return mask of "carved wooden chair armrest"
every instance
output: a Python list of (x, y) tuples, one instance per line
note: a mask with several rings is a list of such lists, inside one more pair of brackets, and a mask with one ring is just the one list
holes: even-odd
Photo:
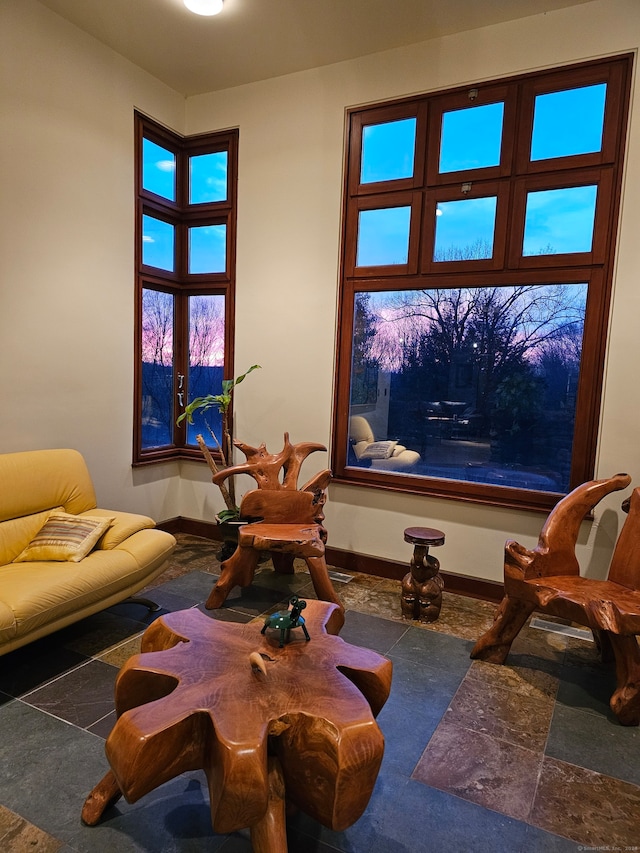
[[(214, 484), (219, 485), (234, 474), (248, 474), (255, 480), (259, 488), (276, 490), (281, 489), (296, 490), (298, 477), (302, 464), (310, 453), (327, 450), (324, 445), (314, 442), (302, 442), (292, 446), (289, 439), (289, 433), (285, 433), (283, 450), (275, 454), (269, 453), (264, 443), (257, 447), (253, 447), (239, 440), (234, 440), (234, 445), (242, 451), (246, 458), (246, 462), (219, 470), (211, 479)], [(281, 480), (281, 470), (283, 475)]]
[(310, 491), (317, 492), (326, 490), (333, 476), (331, 470), (327, 469), (319, 472), (315, 475), (300, 488), (300, 491), (306, 492)]
[(628, 514), (616, 543), (610, 566), (608, 577), (610, 581), (632, 590), (640, 590), (640, 488), (635, 488), (629, 498), (623, 502), (623, 508)]
[(509, 579), (524, 580), (531, 578), (564, 575), (579, 575), (580, 571), (575, 549), (582, 521), (605, 496), (614, 491), (623, 489), (629, 485), (631, 478), (628, 474), (621, 473), (605, 479), (590, 481), (580, 485), (562, 499), (550, 513), (540, 533), (538, 543), (535, 549), (531, 550), (512, 540), (507, 541), (505, 548), (505, 585)]

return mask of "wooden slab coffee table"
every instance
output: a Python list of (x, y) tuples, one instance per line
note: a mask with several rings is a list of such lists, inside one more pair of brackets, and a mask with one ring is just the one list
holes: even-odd
[[(119, 673), (114, 694), (118, 719), (105, 744), (111, 769), (86, 799), (82, 814), (85, 824), (96, 825), (106, 808), (123, 794), (130, 803), (183, 772), (203, 768), (208, 780), (213, 829), (223, 834), (249, 826), (255, 853), (282, 853), (286, 852), (285, 800), (333, 830), (343, 830), (361, 816), (370, 798), (383, 755), (384, 738), (374, 718), (388, 699), (393, 665), (387, 659), (370, 650), (350, 645), (335, 635), (342, 623), (342, 612), (336, 604), (309, 600), (304, 616), (311, 640), (307, 643), (301, 630), (293, 629), (290, 642), (279, 649), (279, 631), (262, 633), (263, 621), (241, 624), (217, 621), (194, 609), (171, 613), (157, 619), (142, 636), (142, 654), (132, 657)], [(255, 663), (263, 660), (266, 675)]]

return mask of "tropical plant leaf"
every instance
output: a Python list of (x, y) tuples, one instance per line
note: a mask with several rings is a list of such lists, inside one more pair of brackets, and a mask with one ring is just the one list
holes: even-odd
[(216, 514), (219, 521), (221, 523), (232, 521), (239, 519), (240, 511), (238, 507), (233, 508), (235, 509), (225, 509)]
[(247, 375), (256, 369), (260, 369), (262, 365), (254, 364), (243, 374), (235, 379), (234, 385), (236, 385), (243, 381)]

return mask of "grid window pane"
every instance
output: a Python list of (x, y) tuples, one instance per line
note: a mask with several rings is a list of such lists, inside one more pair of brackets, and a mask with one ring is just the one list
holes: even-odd
[(171, 201), (175, 201), (176, 197), (175, 183), (176, 167), (176, 157), (172, 152), (160, 146), (148, 139), (143, 138), (142, 178), (142, 185), (144, 189)]
[[(216, 294), (190, 296), (188, 300), (189, 322), (188, 397), (189, 402), (197, 397), (221, 394), (224, 371), (225, 315), (225, 296)], [(187, 424), (187, 444), (196, 445), (196, 437), (200, 432), (209, 446), (216, 447), (221, 440), (221, 415), (214, 406), (205, 413), (198, 412), (194, 413), (193, 424)]]
[(531, 161), (601, 151), (606, 95), (606, 83), (539, 95), (535, 98), (534, 117), (531, 150)]
[(189, 204), (196, 204), (218, 202), (226, 200), (227, 196), (227, 177), (228, 155), (225, 151), (191, 156), (189, 160)]
[(500, 161), (504, 108), (504, 104), (500, 102), (491, 104), (450, 111), (443, 113), (439, 167), (440, 173), (483, 168), (499, 165)]
[[(613, 282), (616, 234), (610, 223), (618, 216), (624, 145), (633, 80), (633, 56), (629, 54), (413, 95), (348, 110), (343, 197), (340, 309), (354, 316), (339, 328), (333, 449), (335, 475), (352, 484), (525, 509), (548, 509), (559, 495), (593, 476), (599, 406), (604, 375), (602, 359), (583, 355), (604, 352), (608, 333), (598, 316), (608, 310)], [(383, 181), (409, 170), (373, 169), (376, 134), (388, 132), (378, 157), (385, 164), (398, 155), (390, 120), (410, 115), (418, 118), (415, 142), (409, 149), (415, 161), (411, 179)], [(363, 433), (387, 444), (360, 455)], [(573, 434), (576, 419), (595, 428)], [(370, 422), (364, 429), (351, 425), (360, 417)]]
[(135, 112), (136, 139), (143, 140), (136, 149), (137, 203), (136, 289), (138, 309), (137, 313), (136, 345), (141, 356), (135, 375), (134, 463), (183, 458), (201, 458), (197, 437), (201, 432), (212, 450), (217, 444), (208, 431), (209, 426), (219, 433), (220, 416), (215, 407), (204, 416), (195, 414), (195, 423), (176, 422), (186, 405), (197, 397), (221, 394), (224, 371), (232, 369), (224, 362), (234, 338), (228, 315), (235, 290), (235, 237), (238, 131), (230, 130), (185, 137)]
[(226, 266), (226, 225), (217, 225), (199, 226), (189, 228), (189, 257), (188, 270), (190, 274), (207, 273), (218, 273), (225, 272)]
[(560, 493), (568, 491), (587, 291), (585, 283), (367, 292), (356, 294), (351, 369), (348, 465), (413, 475)]
[(360, 182), (364, 184), (374, 182), (394, 180), (413, 176), (414, 167), (416, 118), (408, 118), (397, 121), (365, 126), (362, 135), (362, 150)]
[(174, 271), (174, 257), (175, 227), (169, 223), (147, 215), (143, 215), (142, 220), (143, 227), (142, 242), (142, 263), (146, 265), (169, 271)]
[(433, 259), (435, 262), (492, 258), (493, 248), (497, 202), (496, 196), (438, 203), (436, 209), (435, 235)]
[(527, 193), (523, 248), (523, 256), (586, 252), (590, 252), (592, 247), (597, 191), (597, 186), (593, 185), (532, 192)]
[(393, 265), (406, 264), (408, 260), (409, 239), (411, 215), (411, 208), (409, 206), (359, 211), (357, 254), (356, 265), (361, 266)]
[(142, 289), (142, 413), (141, 417), (142, 429), (142, 449), (149, 449), (169, 445), (172, 441), (174, 414), (173, 406), (174, 348), (174, 306), (173, 295), (150, 289)]

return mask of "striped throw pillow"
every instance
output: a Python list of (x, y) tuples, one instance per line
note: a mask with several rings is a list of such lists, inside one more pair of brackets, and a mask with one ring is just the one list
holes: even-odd
[(114, 519), (109, 517), (80, 516), (54, 511), (37, 534), (13, 562), (54, 561), (69, 561), (78, 562), (88, 555)]

